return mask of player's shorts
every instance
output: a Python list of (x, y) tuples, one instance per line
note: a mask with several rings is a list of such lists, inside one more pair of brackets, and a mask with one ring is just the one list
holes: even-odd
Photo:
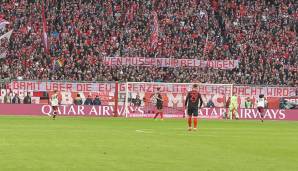
[(236, 105), (230, 105), (229, 108), (230, 111), (237, 110), (238, 108), (238, 106)]
[(258, 112), (262, 114), (264, 112), (264, 108), (262, 107), (257, 107)]
[(190, 116), (198, 116), (198, 108), (188, 108), (187, 111), (187, 115)]
[(156, 108), (159, 110), (162, 110), (163, 109), (163, 105), (161, 104), (156, 104)]
[(58, 110), (58, 106), (52, 106), (53, 111), (57, 111)]

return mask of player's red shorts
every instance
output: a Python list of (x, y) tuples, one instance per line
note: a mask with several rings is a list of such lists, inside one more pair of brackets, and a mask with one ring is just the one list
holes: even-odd
[(57, 111), (58, 110), (58, 106), (52, 106), (53, 111)]
[(263, 113), (264, 112), (264, 108), (262, 107), (257, 107), (257, 109), (259, 113)]

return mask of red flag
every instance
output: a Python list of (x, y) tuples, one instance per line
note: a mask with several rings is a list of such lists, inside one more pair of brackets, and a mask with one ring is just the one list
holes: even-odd
[(158, 17), (156, 12), (154, 10), (152, 13), (153, 17), (154, 29), (152, 33), (150, 38), (151, 44), (152, 47), (156, 48), (158, 41), (159, 30)]
[(127, 10), (126, 15), (127, 21), (130, 22), (133, 20), (134, 16), (134, 15), (136, 12), (138, 8), (138, 5), (137, 4), (133, 2), (133, 3), (129, 9)]
[(208, 32), (207, 35), (205, 42), (203, 53), (203, 58), (207, 52), (208, 48), (208, 42), (209, 44), (208, 39)]
[(44, 6), (44, 2), (42, 2), (42, 22), (43, 28), (43, 32), (42, 36), (43, 34), (44, 48), (44, 49), (46, 53), (50, 52), (48, 50), (48, 46), (47, 31), (47, 27), (45, 13)]

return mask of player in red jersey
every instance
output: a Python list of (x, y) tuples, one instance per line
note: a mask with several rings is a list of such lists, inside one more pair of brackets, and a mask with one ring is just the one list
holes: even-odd
[(163, 120), (163, 99), (161, 94), (160, 93), (160, 88), (157, 88), (157, 92), (154, 96), (155, 103), (156, 109), (157, 110), (155, 115), (154, 118), (155, 120), (158, 116), (159, 115), (161, 116), (161, 120)]
[(198, 85), (196, 84), (194, 84), (192, 90), (189, 92), (188, 92), (185, 103), (185, 106), (187, 106), (188, 124), (188, 130), (191, 131), (192, 129), (192, 117), (194, 121), (194, 124), (193, 129), (196, 130), (197, 128), (198, 112), (199, 108), (201, 108), (203, 104), (203, 101), (201, 95), (198, 91)]

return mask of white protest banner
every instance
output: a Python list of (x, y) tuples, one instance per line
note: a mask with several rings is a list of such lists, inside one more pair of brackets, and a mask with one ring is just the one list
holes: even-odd
[[(62, 82), (40, 81), (19, 81), (15, 80), (17, 81), (12, 81), (9, 85), (10, 89), (15, 90), (20, 90), (43, 91), (51, 91), (58, 90), (56, 91), (79, 92), (114, 92), (116, 84), (111, 82), (106, 83), (102, 82), (95, 83), (89, 82), (75, 82)], [(276, 97), (296, 96), (297, 87), (290, 87), (268, 86), (255, 86), (243, 85), (239, 86), (235, 85), (233, 88), (233, 92), (240, 96), (257, 96), (260, 94), (264, 94), (265, 96)], [(187, 93), (191, 88), (192, 84), (178, 83), (151, 83), (139, 83), (138, 84), (132, 83), (128, 83), (128, 92), (137, 92), (142, 93), (146, 92), (151, 93), (156, 92), (158, 87), (162, 93)], [(202, 94), (210, 94), (208, 95), (216, 94), (231, 95), (231, 89), (229, 86), (216, 84), (199, 84), (199, 92)], [(126, 83), (119, 83), (119, 92), (126, 92)]]
[(182, 59), (162, 58), (156, 58), (136, 57), (105, 57), (103, 61), (105, 65), (114, 66), (122, 65), (141, 66), (147, 66), (168, 67), (198, 67), (203, 68), (205, 67), (217, 69), (231, 69), (238, 68), (239, 64), (239, 60), (211, 60), (207, 61), (194, 59)]

